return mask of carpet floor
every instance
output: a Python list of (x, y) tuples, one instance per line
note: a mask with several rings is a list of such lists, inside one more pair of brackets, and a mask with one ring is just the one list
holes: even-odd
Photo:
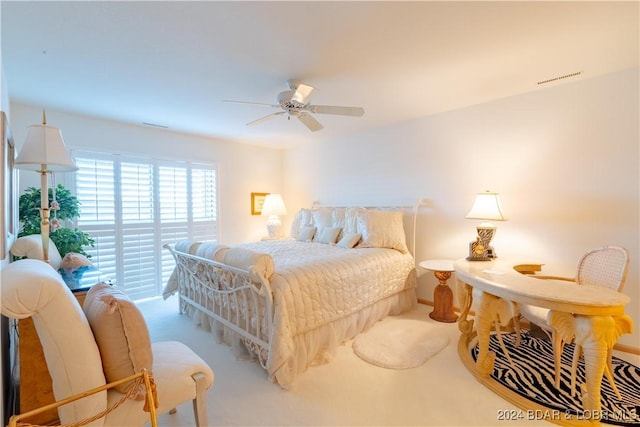
[[(165, 301), (159, 298), (140, 302), (139, 305), (148, 323), (153, 341), (178, 340), (188, 345), (211, 366), (215, 374), (215, 382), (207, 397), (209, 425), (214, 426), (475, 426), (552, 425), (535, 419), (497, 420), (506, 411), (522, 411), (483, 386), (468, 372), (460, 360), (457, 350), (458, 333), (457, 324), (438, 323), (428, 317), (431, 307), (423, 305), (409, 315), (431, 322), (449, 336), (449, 344), (425, 363), (413, 369), (398, 370), (381, 368), (367, 363), (354, 354), (351, 341), (339, 347), (330, 363), (311, 367), (299, 377), (293, 388), (287, 391), (269, 381), (264, 370), (257, 363), (236, 359), (228, 347), (216, 343), (212, 335), (193, 326), (189, 318), (178, 313), (178, 302), (175, 296)], [(191, 403), (180, 405), (176, 414), (159, 416), (159, 426), (194, 426)], [(640, 356), (622, 353), (622, 357), (628, 357), (632, 363), (640, 364)]]

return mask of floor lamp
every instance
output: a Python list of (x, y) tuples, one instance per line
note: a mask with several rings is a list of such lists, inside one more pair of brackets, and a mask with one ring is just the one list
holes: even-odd
[(32, 125), (27, 128), (27, 135), (23, 146), (15, 162), (15, 167), (19, 169), (33, 170), (41, 174), (41, 233), (43, 249), (43, 258), (45, 262), (49, 262), (49, 248), (50, 214), (48, 192), (48, 173), (76, 171), (78, 169), (68, 153), (64, 143), (61, 130), (56, 127), (47, 125), (45, 112), (43, 111), (42, 125)]

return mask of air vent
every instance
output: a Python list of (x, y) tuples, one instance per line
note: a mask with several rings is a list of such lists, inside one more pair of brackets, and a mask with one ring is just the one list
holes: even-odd
[(541, 85), (556, 81), (574, 77), (582, 74), (582, 72), (581, 71), (569, 74), (560, 76), (545, 80), (537, 82), (538, 85)]

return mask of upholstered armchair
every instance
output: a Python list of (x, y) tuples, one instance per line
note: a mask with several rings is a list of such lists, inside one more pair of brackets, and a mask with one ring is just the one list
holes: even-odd
[[(95, 285), (89, 292), (83, 309), (59, 275), (50, 265), (38, 260), (24, 259), (12, 263), (2, 269), (0, 289), (2, 295), (1, 312), (7, 317), (20, 319), (32, 316), (52, 379), (54, 396), (58, 401), (105, 385), (109, 381), (114, 381), (113, 362), (124, 358), (129, 370), (140, 371), (141, 364), (147, 363), (157, 391), (157, 414), (168, 412), (185, 402), (193, 401), (196, 426), (207, 426), (206, 391), (212, 387), (214, 375), (210, 367), (187, 346), (179, 342), (150, 342), (143, 317), (135, 319), (137, 308), (122, 293), (106, 284)], [(146, 394), (144, 388), (119, 406), (114, 405), (127, 390), (117, 387), (91, 395), (58, 408), (59, 417), (62, 424), (74, 423), (89, 419), (102, 411), (106, 411), (106, 415), (85, 425), (96, 426), (142, 426), (149, 422), (149, 413), (143, 410)], [(115, 354), (108, 341), (116, 339), (128, 343), (129, 348)], [(112, 321), (105, 318), (111, 314), (122, 327), (105, 330)], [(149, 346), (141, 351), (143, 356), (130, 356), (122, 353), (141, 352), (133, 346)], [(121, 379), (129, 376), (120, 372)], [(90, 323), (89, 317), (94, 318), (94, 323)]]

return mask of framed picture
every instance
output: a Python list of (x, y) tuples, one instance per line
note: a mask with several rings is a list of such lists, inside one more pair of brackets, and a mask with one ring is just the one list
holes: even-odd
[(261, 215), (262, 211), (262, 209), (266, 196), (270, 193), (251, 193), (251, 215)]
[(17, 233), (17, 220), (18, 214), (16, 210), (17, 206), (17, 201), (15, 201), (16, 187), (16, 177), (14, 168), (15, 154), (15, 145), (10, 130), (7, 118), (5, 112), (0, 112), (0, 135), (2, 142), (2, 147), (0, 155), (2, 163), (2, 172), (0, 175), (0, 186), (2, 189), (2, 207), (0, 211), (0, 258), (3, 259), (7, 256), (8, 251), (14, 240)]

